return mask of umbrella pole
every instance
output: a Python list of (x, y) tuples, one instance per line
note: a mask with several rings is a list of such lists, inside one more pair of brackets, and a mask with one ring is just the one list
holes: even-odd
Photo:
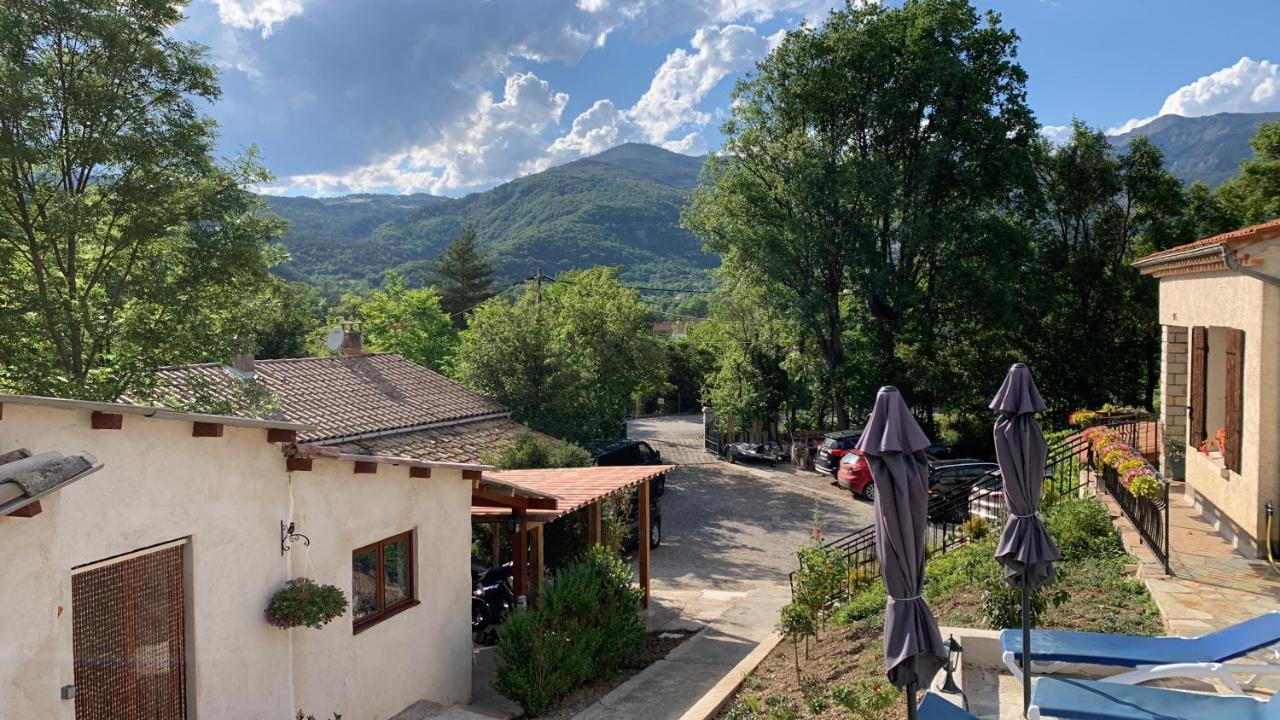
[(1022, 626), (1022, 660), (1021, 665), (1022, 673), (1024, 718), (1028, 710), (1031, 691), (1031, 657), (1030, 638), (1031, 634), (1030, 623), (1030, 591), (1027, 585), (1028, 575), (1024, 572), (1021, 594)]
[(907, 704), (907, 716), (908, 720), (916, 720), (917, 716), (916, 698), (917, 692), (917, 683), (914, 681), (907, 684), (906, 688)]

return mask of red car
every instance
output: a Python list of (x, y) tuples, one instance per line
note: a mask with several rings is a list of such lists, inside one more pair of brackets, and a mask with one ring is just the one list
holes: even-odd
[(870, 471), (862, 452), (856, 449), (851, 449), (841, 457), (836, 475), (836, 480), (838, 485), (869, 501), (873, 501), (875, 490)]

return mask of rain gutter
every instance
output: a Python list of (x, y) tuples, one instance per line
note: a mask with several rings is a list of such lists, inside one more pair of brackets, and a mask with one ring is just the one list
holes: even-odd
[(1261, 281), (1270, 284), (1280, 287), (1280, 277), (1260, 272), (1251, 268), (1242, 266), (1236, 258), (1233, 252), (1229, 250), (1226, 243), (1218, 246), (1221, 251), (1221, 256), (1223, 261), (1229, 270)]

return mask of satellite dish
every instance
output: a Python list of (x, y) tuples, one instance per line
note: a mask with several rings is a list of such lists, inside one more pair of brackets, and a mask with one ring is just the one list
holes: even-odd
[(327, 347), (332, 352), (336, 352), (340, 350), (343, 344), (345, 335), (344, 330), (340, 327), (334, 327), (327, 333)]

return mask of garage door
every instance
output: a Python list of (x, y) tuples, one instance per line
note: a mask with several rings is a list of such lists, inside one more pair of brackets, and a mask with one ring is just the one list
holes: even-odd
[(77, 720), (182, 720), (186, 718), (184, 543), (172, 543), (74, 569), (72, 580), (73, 643), (75, 686), (75, 716)]

